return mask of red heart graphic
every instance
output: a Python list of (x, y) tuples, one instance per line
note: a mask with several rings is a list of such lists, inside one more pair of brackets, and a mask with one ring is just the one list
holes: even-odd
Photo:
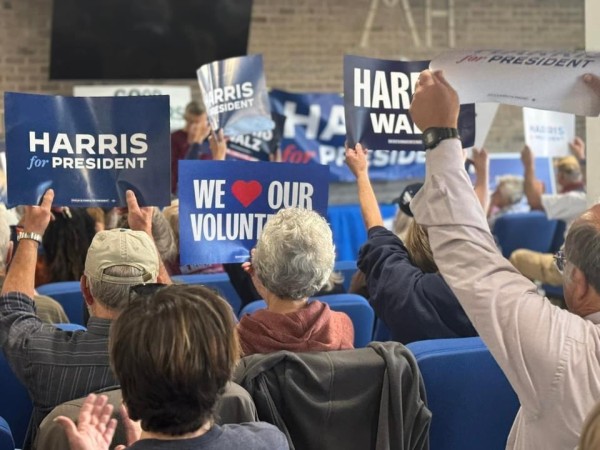
[(245, 207), (247, 207), (258, 198), (262, 191), (262, 186), (259, 182), (255, 180), (249, 181), (243, 181), (239, 180), (234, 182), (232, 186), (232, 193), (241, 204)]

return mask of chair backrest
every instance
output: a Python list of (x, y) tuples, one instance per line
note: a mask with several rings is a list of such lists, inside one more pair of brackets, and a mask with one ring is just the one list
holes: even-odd
[(212, 288), (218, 291), (221, 296), (226, 299), (233, 309), (236, 314), (239, 312), (242, 302), (237, 292), (231, 283), (227, 273), (217, 273), (215, 274), (201, 274), (179, 275), (171, 277), (173, 281), (186, 284), (201, 284)]
[(81, 292), (79, 281), (68, 281), (66, 282), (58, 282), (42, 285), (36, 288), (40, 294), (49, 296), (61, 304), (71, 323), (84, 324), (83, 318), (84, 302), (83, 294)]
[(551, 253), (556, 253), (564, 243), (565, 237), (566, 226), (566, 222), (562, 220), (557, 220), (557, 224), (552, 244), (550, 250)]
[(334, 272), (339, 272), (344, 276), (343, 283), (344, 289), (347, 293), (349, 290), (351, 281), (354, 274), (357, 270), (356, 260), (348, 260), (344, 261), (337, 261), (334, 266)]
[(508, 213), (501, 216), (496, 220), (493, 229), (493, 233), (501, 250), (504, 257), (508, 258), (514, 250), (522, 248), (544, 253), (549, 253), (553, 244), (556, 228), (559, 223), (555, 220), (549, 220), (543, 211), (532, 211), (525, 213)]
[(414, 358), (402, 344), (395, 342), (371, 343), (368, 348), (326, 352), (295, 353), (284, 351), (267, 354), (256, 354), (242, 358), (235, 371), (234, 380), (248, 390), (254, 400), (260, 420), (272, 423), (286, 434), (291, 449), (325, 450), (330, 449), (360, 450), (369, 449), (428, 449), (428, 431), (431, 415), (426, 405), (425, 390)]
[[(354, 344), (355, 348), (365, 347), (371, 341), (375, 322), (375, 315), (373, 309), (365, 298), (356, 294), (334, 294), (321, 296), (317, 300), (327, 303), (333, 311), (337, 311), (346, 313), (352, 321), (354, 329)], [(255, 311), (266, 307), (264, 300), (259, 300), (247, 304), (240, 312), (239, 316), (240, 318), (245, 314), (249, 314)]]
[(10, 426), (13, 438), (18, 448), (21, 448), (24, 441), (32, 410), (32, 403), (26, 389), (17, 378), (10, 367), (5, 357), (3, 352), (0, 352), (0, 416), (3, 417)]
[(0, 416), (0, 450), (14, 450), (15, 446), (10, 427), (6, 421)]
[(425, 383), (429, 408), (433, 415), (430, 433), (431, 450), (481, 450), (499, 450), (505, 448), (508, 435), (519, 406), (519, 402), (510, 384), (488, 350), (479, 337), (468, 338), (444, 339), (415, 342), (407, 345), (415, 356)]
[(78, 324), (70, 323), (55, 323), (54, 326), (59, 329), (63, 331), (72, 331), (70, 332), (79, 331), (86, 331), (87, 329), (86, 327)]

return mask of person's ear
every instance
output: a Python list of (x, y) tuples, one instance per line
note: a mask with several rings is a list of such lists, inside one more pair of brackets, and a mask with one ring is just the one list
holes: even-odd
[(91, 306), (94, 302), (94, 300), (89, 287), (89, 280), (86, 275), (82, 275), (80, 279), (80, 288), (87, 306)]
[(577, 307), (578, 305), (582, 306), (584, 300), (588, 294), (590, 286), (586, 277), (584, 273), (580, 269), (575, 266), (573, 266), (569, 274), (572, 287), (571, 303)]

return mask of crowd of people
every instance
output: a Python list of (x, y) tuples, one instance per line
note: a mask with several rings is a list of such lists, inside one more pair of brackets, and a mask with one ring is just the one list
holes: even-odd
[[(39, 206), (26, 206), (18, 227), (18, 245), (14, 252), (5, 210), (0, 209), (0, 345), (14, 373), (27, 388), (34, 406), (24, 448), (52, 449), (68, 443), (75, 450), (119, 448), (146, 449), (289, 448), (286, 436), (273, 425), (257, 421), (247, 393), (230, 381), (240, 357), (281, 351), (322, 352), (354, 349), (354, 331), (351, 319), (317, 299), (341, 285), (334, 271), (335, 248), (330, 227), (318, 213), (295, 208), (281, 210), (268, 221), (247, 263), (224, 266), (246, 302), (264, 298), (267, 307), (236, 320), (236, 313), (216, 292), (202, 286), (172, 284), (170, 275), (181, 273), (178, 256), (177, 203), (163, 213), (152, 207), (140, 207), (133, 191), (127, 191), (127, 212), (104, 212), (52, 207), (54, 192), (48, 189)], [(557, 165), (558, 194), (546, 194), (535, 174), (532, 150), (525, 146), (521, 154), (525, 177), (501, 177), (492, 196), (488, 193), (489, 163), (486, 150), (474, 150), (475, 184), (465, 169), (465, 156), (458, 138), (445, 138), (427, 151), (425, 183), (410, 186), (401, 193), (394, 231), (386, 230), (368, 174), (367, 150), (359, 143), (346, 149), (346, 163), (355, 177), (361, 211), (368, 236), (357, 258), (358, 271), (352, 290), (366, 296), (378, 317), (389, 329), (392, 340), (404, 343), (428, 339), (481, 336), (516, 393), (521, 405), (508, 439), (507, 448), (576, 448), (581, 436), (581, 449), (596, 447), (599, 433), (600, 357), (600, 205), (586, 209), (584, 141), (577, 139), (570, 145), (573, 156), (562, 158)], [(531, 210), (543, 210), (549, 218), (568, 222), (564, 247), (556, 257), (517, 249), (508, 261), (500, 254), (490, 230), (498, 216), (520, 210), (524, 198)], [(423, 71), (419, 78), (409, 112), (420, 130), (457, 127), (459, 103), (457, 94), (440, 72)], [(186, 157), (223, 160), (226, 154), (226, 137), (209, 129), (204, 109), (192, 103), (186, 110), (186, 128), (174, 136), (173, 190), (177, 186), (176, 161)], [(38, 284), (78, 279), (89, 317), (86, 331), (62, 331), (51, 324), (67, 321), (59, 304), (36, 293)], [(544, 298), (531, 280), (563, 285), (567, 309), (561, 309)], [(80, 400), (78, 418), (54, 409), (74, 399)], [(584, 76), (590, 90), (600, 97), (600, 77)], [(232, 407), (222, 400), (228, 396), (246, 407)], [(119, 391), (115, 402), (99, 392)], [(58, 425), (63, 429), (62, 440), (53, 437)], [(220, 270), (221, 266), (196, 268), (202, 271)]]

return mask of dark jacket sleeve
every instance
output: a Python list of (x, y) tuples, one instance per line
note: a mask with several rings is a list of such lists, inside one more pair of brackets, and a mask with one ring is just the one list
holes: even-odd
[(454, 295), (439, 273), (425, 273), (411, 263), (407, 250), (401, 240), (391, 232), (382, 227), (378, 226), (369, 229), (367, 242), (361, 247), (357, 264), (359, 269), (365, 273), (369, 295), (369, 300), (377, 315), (389, 328), (392, 339), (404, 343), (428, 339), (475, 336), (476, 332)]

